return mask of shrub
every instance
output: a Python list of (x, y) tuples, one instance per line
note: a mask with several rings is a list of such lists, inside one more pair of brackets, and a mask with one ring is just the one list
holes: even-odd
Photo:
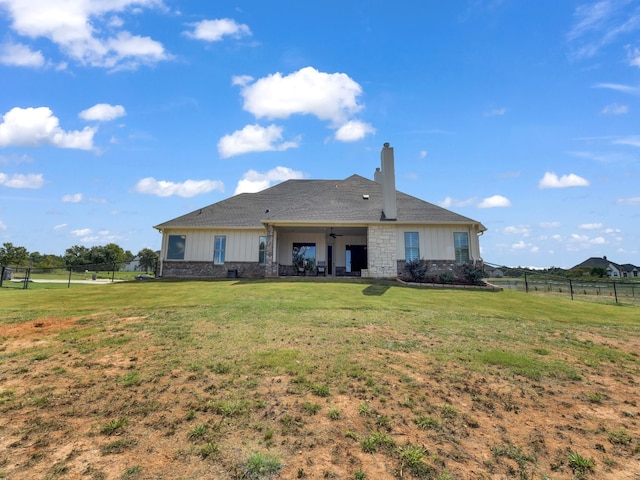
[(484, 285), (483, 279), (484, 275), (483, 269), (477, 267), (472, 264), (466, 264), (462, 266), (462, 271), (464, 279), (471, 285)]
[(452, 284), (455, 279), (455, 278), (452, 272), (447, 271), (440, 273), (439, 278), (440, 282), (446, 284)]
[(406, 263), (404, 269), (410, 281), (420, 283), (424, 283), (427, 278), (428, 266), (426, 262), (419, 259), (414, 260)]

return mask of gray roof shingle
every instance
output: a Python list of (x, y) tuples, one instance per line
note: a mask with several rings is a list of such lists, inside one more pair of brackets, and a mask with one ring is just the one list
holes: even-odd
[[(257, 193), (243, 193), (155, 226), (156, 229), (173, 228), (244, 227), (262, 227), (264, 222), (275, 223), (295, 223), (370, 224), (382, 221), (382, 185), (358, 175), (353, 175), (343, 180), (289, 180)], [(480, 224), (481, 231), (487, 229), (476, 221), (409, 195), (397, 191), (397, 223), (444, 224)], [(369, 199), (364, 199), (363, 195), (368, 195)]]

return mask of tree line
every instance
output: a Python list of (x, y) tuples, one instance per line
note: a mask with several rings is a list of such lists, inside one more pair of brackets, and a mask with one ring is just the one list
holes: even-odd
[(64, 255), (44, 254), (37, 252), (29, 252), (24, 246), (15, 246), (11, 243), (7, 242), (0, 247), (0, 265), (18, 267), (44, 268), (48, 269), (57, 268), (70, 268), (88, 270), (104, 270), (119, 269), (123, 267), (125, 262), (137, 256), (139, 260), (140, 268), (146, 271), (155, 271), (158, 255), (154, 250), (145, 247), (135, 255), (130, 251), (122, 249), (119, 245), (112, 243), (102, 246), (96, 246), (88, 247), (76, 245), (66, 249)]

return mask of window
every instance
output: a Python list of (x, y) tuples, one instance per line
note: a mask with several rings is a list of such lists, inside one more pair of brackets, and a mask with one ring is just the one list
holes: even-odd
[(457, 264), (465, 264), (469, 262), (469, 249), (468, 232), (454, 232), (455, 260)]
[(420, 258), (419, 249), (419, 237), (418, 232), (405, 232), (404, 236), (405, 244), (405, 259), (407, 263), (416, 260)]
[(225, 258), (226, 236), (214, 236), (214, 265), (220, 265), (224, 264)]
[(266, 263), (266, 256), (267, 240), (267, 236), (260, 236), (259, 239), (259, 264), (261, 265), (265, 265)]
[(293, 243), (292, 264), (296, 267), (301, 267), (309, 270), (315, 268), (316, 254), (316, 243)]
[(186, 235), (169, 235), (168, 240), (167, 259), (174, 260), (183, 260), (185, 255)]

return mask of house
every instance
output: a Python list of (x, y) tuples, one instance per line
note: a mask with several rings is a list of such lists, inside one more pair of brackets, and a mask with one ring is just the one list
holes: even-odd
[(631, 264), (624, 264), (620, 266), (622, 271), (622, 274), (624, 278), (638, 278), (639, 276), (640, 268)]
[(573, 267), (571, 270), (578, 269), (592, 270), (594, 268), (602, 268), (606, 272), (606, 276), (612, 278), (637, 278), (639, 269), (633, 265), (629, 264), (622, 265), (612, 262), (605, 256), (601, 257), (591, 257), (583, 262)]
[(504, 271), (497, 267), (491, 266), (485, 263), (484, 266), (484, 273), (486, 277), (493, 278), (503, 278), (504, 276)]
[(140, 262), (140, 258), (138, 256), (134, 256), (125, 260), (124, 265), (120, 270), (120, 271), (131, 272), (136, 272), (141, 270)]
[(356, 174), (342, 180), (289, 180), (257, 193), (243, 193), (154, 226), (162, 235), (159, 276), (172, 278), (272, 277), (320, 273), (335, 276), (362, 276), (376, 278), (394, 278), (402, 271), (406, 262), (421, 259), (428, 261), (431, 269), (452, 270), (456, 265), (471, 263), (481, 267), (479, 237), (486, 229), (481, 223), (396, 190), (393, 148), (385, 143), (381, 153), (381, 167), (376, 170), (373, 181)]

